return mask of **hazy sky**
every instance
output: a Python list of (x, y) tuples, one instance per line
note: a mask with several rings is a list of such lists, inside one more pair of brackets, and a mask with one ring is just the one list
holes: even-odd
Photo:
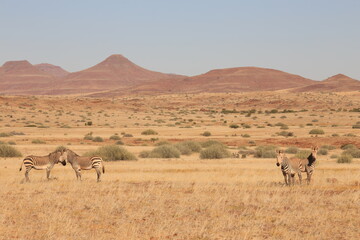
[(9, 60), (27, 60), (34, 64), (45, 62), (61, 66), (68, 71), (77, 71), (93, 66), (112, 54), (122, 54), (138, 65), (156, 71), (189, 75), (196, 75), (218, 68), (253, 66), (272, 68), (281, 70), (317, 80), (321, 80), (340, 72), (360, 80), (360, 0), (354, 0), (217, 0), (132, 0), (127, 1), (117, 0), (0, 0), (0, 65)]

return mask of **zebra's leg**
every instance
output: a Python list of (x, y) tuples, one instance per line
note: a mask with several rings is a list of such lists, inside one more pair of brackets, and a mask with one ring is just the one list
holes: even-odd
[(298, 172), (299, 182), (301, 186), (302, 183), (302, 176), (301, 172)]
[(29, 175), (29, 173), (32, 168), (33, 167), (27, 167), (25, 173), (25, 180), (26, 182), (30, 182)]
[(295, 183), (295, 174), (293, 173), (291, 173), (291, 182), (292, 180), (291, 185), (293, 185), (294, 187)]
[(287, 176), (286, 172), (282, 172), (284, 177), (285, 183), (287, 185), (288, 185)]
[(46, 168), (47, 180), (50, 180), (50, 177), (51, 167), (48, 167)]
[(80, 181), (82, 181), (81, 176), (81, 169), (79, 169), (81, 168), (77, 169), (77, 176)]
[(97, 182), (101, 182), (101, 168), (97, 167), (96, 169), (95, 167), (96, 173), (97, 171)]

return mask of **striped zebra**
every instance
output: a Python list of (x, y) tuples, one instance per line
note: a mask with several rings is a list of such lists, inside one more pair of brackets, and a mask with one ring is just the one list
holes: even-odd
[(301, 180), (302, 178), (300, 169), (301, 167), (301, 163), (298, 161), (293, 161), (287, 158), (287, 157), (283, 151), (282, 150), (278, 150), (280, 151), (277, 151), (277, 160), (276, 164), (277, 166), (281, 166), (281, 170), (283, 174), (286, 186), (287, 185), (294, 185), (295, 183), (295, 174), (298, 174), (300, 182), (301, 185)]
[(23, 164), (24, 165), (26, 169), (25, 174), (25, 181), (28, 182), (30, 181), (29, 177), (29, 173), (31, 169), (40, 170), (46, 169), (47, 177), (48, 181), (50, 178), (50, 173), (55, 164), (59, 163), (60, 161), (65, 167), (66, 163), (66, 160), (61, 157), (63, 152), (59, 151), (55, 151), (46, 156), (35, 156), (31, 155), (26, 157), (22, 160), (21, 165), (19, 171), (23, 170), (22, 169)]
[(89, 169), (95, 168), (95, 169), (97, 173), (97, 181), (100, 182), (101, 180), (101, 170), (103, 174), (104, 172), (105, 174), (105, 167), (104, 167), (102, 158), (100, 157), (95, 156), (91, 157), (83, 157), (78, 155), (70, 149), (66, 149), (62, 155), (72, 166), (76, 174), (77, 179), (81, 181), (81, 170), (91, 170)]
[(317, 146), (311, 148), (311, 153), (306, 159), (292, 158), (291, 161), (294, 162), (298, 162), (300, 165), (300, 171), (302, 172), (306, 172), (307, 176), (307, 183), (310, 184), (312, 175), (314, 171), (315, 167), (315, 163), (317, 158), (317, 154), (318, 148)]

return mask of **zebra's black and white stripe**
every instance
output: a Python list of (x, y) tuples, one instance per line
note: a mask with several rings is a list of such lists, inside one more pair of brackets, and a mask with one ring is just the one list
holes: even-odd
[(47, 177), (47, 179), (50, 179), (50, 173), (55, 164), (59, 162), (61, 162), (65, 167), (66, 163), (65, 159), (61, 159), (62, 152), (60, 151), (55, 151), (46, 156), (33, 156), (33, 155), (25, 157), (22, 161), (19, 171), (23, 170), (22, 169), (22, 165), (24, 165), (26, 170), (25, 171), (25, 179), (27, 182), (30, 181), (29, 176), (29, 172), (33, 169), (38, 170), (42, 170), (46, 169)]
[(89, 157), (83, 157), (78, 155), (70, 149), (66, 149), (63, 155), (62, 155), (72, 166), (76, 174), (77, 179), (81, 181), (81, 170), (89, 170), (93, 168), (96, 170), (97, 174), (97, 181), (100, 182), (101, 180), (101, 173), (105, 173), (105, 169), (102, 158), (97, 156)]

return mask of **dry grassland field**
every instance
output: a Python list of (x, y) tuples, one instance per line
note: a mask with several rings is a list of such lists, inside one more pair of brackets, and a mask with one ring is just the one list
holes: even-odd
[[(128, 96), (107, 99), (88, 98), (80, 96), (0, 96), (0, 146), (12, 146), (21, 153), (22, 157), (0, 157), (0, 239), (183, 239), (360, 239), (360, 159), (358, 155), (360, 146), (360, 92), (336, 93), (290, 93), (283, 91), (271, 92), (227, 94), (180, 94), (157, 96)], [(28, 155), (46, 155), (63, 145), (81, 155), (108, 145), (115, 145), (125, 149), (136, 156), (137, 160), (104, 161), (106, 170), (101, 182), (97, 184), (95, 170), (83, 171), (83, 181), (78, 181), (69, 163), (65, 167), (57, 163), (51, 173), (52, 180), (47, 180), (45, 171), (31, 170), (29, 183), (24, 182), (24, 170), (18, 171), (23, 158)], [(320, 147), (311, 184), (307, 185), (303, 174), (303, 182), (300, 186), (297, 176), (295, 186), (286, 186), (280, 169), (276, 164), (275, 149), (305, 151), (316, 145)], [(201, 158), (199, 152), (188, 152), (176, 157), (164, 158), (151, 156), (151, 151), (160, 146), (178, 146), (185, 141), (192, 141), (202, 146), (203, 152), (210, 139), (224, 145), (221, 149), (230, 154), (221, 159)], [(351, 163), (336, 163), (350, 147), (354, 154)], [(288, 151), (291, 158), (297, 153)], [(150, 128), (149, 135), (142, 133)], [(309, 134), (315, 129), (315, 134)]]

